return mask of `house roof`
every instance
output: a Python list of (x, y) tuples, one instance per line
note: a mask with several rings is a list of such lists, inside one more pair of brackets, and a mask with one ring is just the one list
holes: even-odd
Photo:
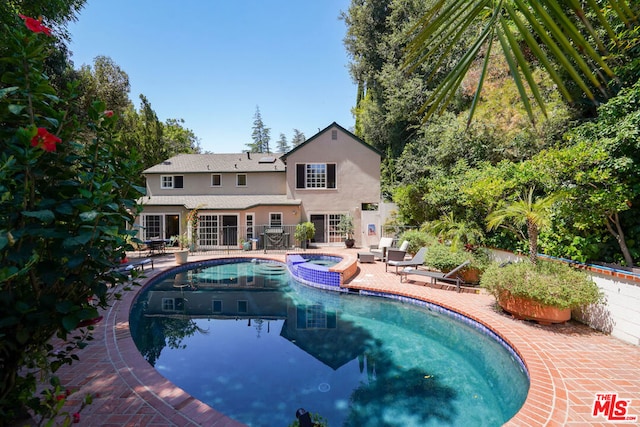
[(334, 122), (328, 126), (324, 129), (320, 131), (313, 136), (280, 157), (285, 163), (287, 157), (302, 147), (308, 144), (317, 138), (322, 134), (328, 131), (333, 127), (337, 127), (337, 128), (351, 137), (355, 140), (382, 157), (383, 157), (383, 153), (371, 145), (367, 143), (361, 139), (351, 132), (341, 126), (335, 122)]
[(302, 202), (297, 199), (287, 199), (286, 195), (172, 195), (170, 196), (146, 196), (140, 199), (140, 203), (147, 206), (183, 206), (187, 209), (238, 210), (248, 209), (254, 207), (264, 205), (279, 206), (299, 206)]
[(230, 153), (213, 154), (181, 154), (170, 158), (145, 170), (143, 174), (160, 173), (195, 173), (208, 172), (212, 173), (233, 172), (285, 172), (285, 166), (282, 160), (276, 155), (272, 153)]

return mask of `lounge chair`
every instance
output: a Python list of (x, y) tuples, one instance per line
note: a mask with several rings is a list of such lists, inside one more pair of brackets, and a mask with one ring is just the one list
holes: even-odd
[[(388, 250), (388, 258), (385, 264), (385, 271), (388, 271), (388, 266), (390, 265), (396, 267), (396, 274), (398, 274), (398, 267), (418, 267), (424, 264), (425, 258), (427, 251), (427, 247), (423, 247), (419, 249), (419, 250), (411, 260), (404, 260), (404, 251), (402, 251), (391, 249)], [(402, 253), (402, 257), (400, 259), (399, 253)]]
[(393, 238), (389, 237), (384, 237), (380, 239), (378, 244), (370, 247), (369, 252), (374, 254), (374, 257), (382, 260), (386, 260), (386, 253), (388, 248), (390, 248), (393, 242)]
[(470, 263), (469, 259), (449, 272), (448, 273), (436, 272), (432, 271), (420, 270), (416, 268), (408, 267), (404, 268), (400, 273), (400, 277), (401, 283), (403, 280), (403, 276), (406, 277), (410, 274), (423, 276), (430, 277), (432, 283), (436, 283), (437, 280), (441, 281), (454, 283), (458, 292), (460, 292), (460, 286), (463, 281), (457, 273)]
[(140, 269), (144, 271), (144, 266), (150, 264), (151, 264), (151, 269), (154, 269), (153, 259), (149, 258), (146, 259), (138, 260), (131, 262), (127, 262), (118, 266), (115, 270), (120, 273), (130, 272), (132, 270), (136, 269)]

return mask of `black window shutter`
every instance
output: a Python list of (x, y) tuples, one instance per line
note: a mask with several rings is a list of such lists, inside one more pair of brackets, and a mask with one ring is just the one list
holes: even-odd
[(297, 164), (296, 167), (296, 188), (305, 188), (305, 173), (306, 165), (304, 164)]
[(174, 176), (174, 188), (183, 188), (183, 176)]
[(327, 164), (327, 188), (336, 188), (336, 165), (334, 164)]

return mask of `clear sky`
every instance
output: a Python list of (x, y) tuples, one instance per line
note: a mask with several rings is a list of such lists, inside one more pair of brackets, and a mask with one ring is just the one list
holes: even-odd
[(139, 94), (145, 94), (161, 121), (171, 118), (183, 118), (187, 127), (200, 137), (202, 150), (221, 153), (242, 152), (250, 142), (255, 112), (258, 105), (264, 125), (271, 129), (271, 146), (273, 150), (282, 132), (290, 143), (295, 127), (309, 138), (334, 121), (350, 130), (355, 124), (351, 111), (355, 103), (356, 89), (348, 70), (348, 57), (343, 42), (347, 26), (339, 18), (340, 12), (349, 10), (349, 0), (88, 0), (76, 23), (70, 24), (72, 59), (76, 68), (84, 64), (91, 65), (97, 55), (108, 56), (128, 74), (131, 87), (130, 97), (136, 107), (140, 107)]

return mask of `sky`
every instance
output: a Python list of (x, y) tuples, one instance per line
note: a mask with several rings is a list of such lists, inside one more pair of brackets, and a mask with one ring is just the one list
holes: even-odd
[(270, 129), (270, 147), (274, 150), (282, 132), (290, 143), (295, 128), (309, 138), (335, 121), (346, 129), (352, 129), (355, 123), (351, 112), (356, 100), (356, 88), (349, 73), (349, 58), (343, 43), (347, 26), (338, 16), (349, 9), (349, 0), (88, 0), (76, 21), (70, 25), (72, 60), (75, 67), (92, 64), (96, 56), (109, 56), (129, 77), (131, 89), (129, 96), (136, 108), (140, 107), (139, 95), (144, 93), (161, 121), (171, 118), (185, 119), (184, 127), (191, 129), (200, 140), (202, 150), (217, 153), (236, 153), (244, 151), (252, 140), (252, 129), (257, 106), (265, 126)]

